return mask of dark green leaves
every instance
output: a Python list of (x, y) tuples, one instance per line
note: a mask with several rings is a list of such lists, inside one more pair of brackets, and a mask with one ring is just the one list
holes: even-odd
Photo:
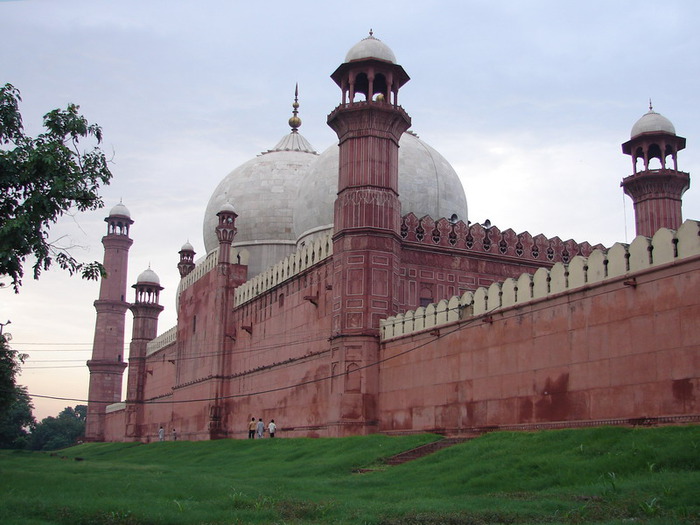
[[(8, 149), (0, 149), (0, 275), (10, 275), (15, 292), (19, 290), (24, 272), (23, 266), (28, 256), (34, 256), (33, 276), (37, 278), (55, 262), (72, 274), (78, 272), (85, 278), (96, 279), (105, 272), (99, 262), (86, 264), (78, 262), (68, 253), (68, 249), (51, 243), (48, 239), (49, 228), (64, 214), (75, 210), (84, 211), (101, 208), (104, 204), (98, 193), (101, 186), (109, 183), (112, 177), (104, 153), (98, 146), (102, 140), (102, 130), (98, 125), (89, 123), (78, 111), (80, 106), (69, 104), (65, 110), (55, 109), (44, 115), (44, 126), (47, 131), (34, 138), (24, 135), (19, 108), (20, 92), (9, 83), (0, 88), (0, 144), (9, 145)], [(92, 148), (82, 150), (82, 140), (96, 143)]]

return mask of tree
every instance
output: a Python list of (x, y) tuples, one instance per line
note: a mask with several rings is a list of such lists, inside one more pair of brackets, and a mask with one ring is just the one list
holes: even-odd
[(5, 335), (0, 334), (0, 448), (24, 448), (29, 431), (35, 422), (32, 413), (33, 407), (25, 387), (17, 387), (16, 382), (16, 377), (26, 356), (10, 348)]
[(49, 417), (45, 418), (33, 428), (29, 442), (29, 445), (32, 450), (54, 450), (67, 447), (76, 444), (79, 438), (84, 435), (87, 410), (87, 405), (77, 405), (75, 408), (67, 407), (56, 417)]
[(20, 367), (27, 356), (16, 351), (9, 347), (8, 340), (9, 335), (0, 333), (0, 419), (15, 401), (17, 397), (16, 386), (15, 380), (20, 371)]
[(28, 256), (34, 256), (33, 275), (37, 280), (43, 270), (48, 270), (53, 263), (72, 274), (79, 272), (83, 278), (96, 279), (104, 275), (104, 268), (99, 262), (79, 263), (68, 250), (49, 241), (49, 229), (61, 216), (75, 209), (82, 211), (99, 209), (104, 205), (98, 191), (103, 184), (109, 184), (112, 176), (103, 151), (96, 145), (88, 150), (81, 149), (81, 139), (95, 140), (98, 145), (102, 142), (102, 130), (97, 124), (91, 124), (78, 113), (79, 106), (70, 103), (65, 110), (54, 109), (45, 115), (43, 121), (46, 131), (35, 138), (25, 136), (19, 110), (20, 92), (10, 84), (5, 84), (0, 90), (0, 145), (9, 149), (0, 149), (0, 275), (10, 276), (15, 293), (19, 291), (24, 273), (24, 264)]
[(26, 387), (20, 386), (14, 388), (14, 400), (8, 408), (0, 414), (0, 448), (24, 449), (28, 447), (30, 436), (36, 422), (32, 414), (33, 406)]

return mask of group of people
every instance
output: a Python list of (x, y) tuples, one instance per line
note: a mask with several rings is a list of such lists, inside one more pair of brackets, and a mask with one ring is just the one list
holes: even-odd
[[(158, 431), (158, 438), (161, 442), (165, 440), (165, 431), (163, 427), (161, 426)], [(172, 432), (172, 439), (173, 441), (177, 440), (177, 434), (175, 429), (173, 427)]]
[[(253, 416), (248, 426), (248, 438), (253, 439), (257, 438), (259, 439), (263, 438), (266, 428), (262, 418), (259, 418), (257, 422)], [(267, 430), (270, 438), (274, 438), (276, 431), (276, 424), (272, 418), (267, 426)], [(165, 441), (165, 429), (161, 426), (158, 431), (158, 437), (159, 441)], [(173, 441), (177, 440), (177, 434), (175, 428), (172, 431), (172, 439)]]
[[(261, 417), (257, 422), (253, 416), (248, 426), (248, 438), (253, 439), (257, 437), (259, 439), (263, 438), (265, 430), (265, 425)], [(268, 423), (267, 429), (270, 438), (275, 438), (276, 426), (274, 419), (271, 419), (269, 425)]]

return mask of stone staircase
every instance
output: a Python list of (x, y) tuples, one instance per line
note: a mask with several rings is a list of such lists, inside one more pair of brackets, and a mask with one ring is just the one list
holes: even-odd
[(468, 441), (469, 439), (473, 439), (473, 437), (462, 437), (458, 438), (447, 438), (424, 445), (401, 453), (386, 459), (384, 462), (387, 465), (394, 466), (423, 457), (448, 447)]

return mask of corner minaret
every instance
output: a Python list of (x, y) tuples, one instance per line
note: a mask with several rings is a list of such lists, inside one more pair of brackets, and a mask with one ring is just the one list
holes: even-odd
[(135, 290), (135, 301), (130, 307), (133, 314), (132, 337), (130, 345), (126, 403), (126, 438), (137, 439), (143, 435), (142, 423), (144, 410), (143, 404), (145, 383), (147, 379), (146, 371), (147, 344), (157, 336), (158, 318), (164, 307), (159, 304), (159, 295), (163, 288), (156, 273), (150, 267), (138, 276), (136, 284), (132, 286)]
[(376, 365), (379, 350), (378, 335), (379, 321), (397, 312), (400, 253), (401, 248), (400, 227), (401, 211), (398, 190), (398, 154), (400, 137), (410, 126), (410, 117), (398, 104), (398, 91), (410, 79), (389, 47), (374, 37), (370, 30), (370, 35), (350, 49), (343, 64), (330, 76), (342, 90), (342, 102), (328, 117), (328, 124), (337, 134), (339, 141), (339, 157), (338, 190), (334, 211), (333, 257), (334, 261), (332, 334), (331, 341), (333, 375), (340, 378), (334, 385), (332, 394), (338, 397), (330, 417), (337, 427), (337, 435), (362, 434), (376, 431), (376, 397), (378, 390), (378, 371)]
[(233, 241), (237, 232), (235, 225), (235, 221), (238, 216), (230, 202), (226, 202), (217, 214), (218, 219), (218, 224), (216, 228), (216, 233), (219, 244), (219, 264), (230, 264), (230, 252)]
[(127, 366), (123, 359), (125, 335), (125, 315), (130, 303), (125, 301), (128, 263), (128, 252), (133, 242), (129, 235), (129, 228), (133, 223), (128, 210), (121, 202), (113, 207), (105, 221), (107, 225), (107, 234), (102, 238), (106, 276), (101, 281), (99, 299), (93, 303), (97, 312), (92, 357), (87, 363), (90, 372), (90, 376), (85, 437), (87, 441), (103, 441), (105, 433), (105, 420), (106, 406), (120, 401), (121, 397), (123, 371)]
[[(398, 191), (398, 154), (400, 137), (410, 126), (410, 117), (398, 104), (398, 90), (410, 79), (403, 68), (398, 64), (391, 49), (373, 36), (370, 30), (370, 35), (350, 49), (345, 62), (330, 76), (342, 90), (342, 102), (328, 117), (328, 125), (337, 133), (339, 141), (339, 158), (338, 191), (334, 209), (334, 254), (340, 258), (339, 271), (348, 273), (338, 279), (339, 309), (332, 326), (335, 333), (375, 334), (380, 320), (396, 312), (398, 302), (394, 291), (398, 261), (401, 210)], [(366, 296), (360, 301), (358, 294)]]
[(177, 266), (180, 274), (181, 278), (183, 278), (189, 274), (195, 267), (194, 257), (196, 253), (192, 245), (187, 241), (181, 248), (179, 252), (180, 260)]
[(225, 419), (228, 415), (224, 406), (226, 394), (230, 381), (225, 379), (226, 372), (230, 367), (232, 356), (235, 329), (232, 324), (232, 307), (235, 288), (245, 281), (245, 268), (240, 263), (231, 261), (231, 247), (237, 232), (235, 223), (238, 216), (232, 204), (227, 201), (217, 214), (218, 222), (216, 233), (219, 244), (218, 265), (214, 305), (210, 314), (216, 320), (210, 333), (213, 348), (217, 348), (218, 355), (214, 361), (212, 372), (214, 379), (211, 383), (209, 411), (209, 439), (219, 439), (227, 437)]
[[(621, 185), (625, 193), (633, 199), (635, 214), (636, 234), (651, 237), (661, 227), (677, 230), (682, 223), (682, 196), (691, 184), (689, 174), (678, 170), (677, 152), (685, 148), (686, 139), (676, 135), (674, 126), (668, 119), (654, 111), (650, 100), (649, 111), (638, 120), (632, 128), (630, 140), (622, 144), (622, 152), (632, 157), (633, 167), (633, 174), (623, 179)], [(651, 159), (658, 159), (661, 167), (655, 168), (649, 167)], [(671, 157), (672, 166), (668, 165)], [(643, 162), (640, 167), (638, 161)]]

